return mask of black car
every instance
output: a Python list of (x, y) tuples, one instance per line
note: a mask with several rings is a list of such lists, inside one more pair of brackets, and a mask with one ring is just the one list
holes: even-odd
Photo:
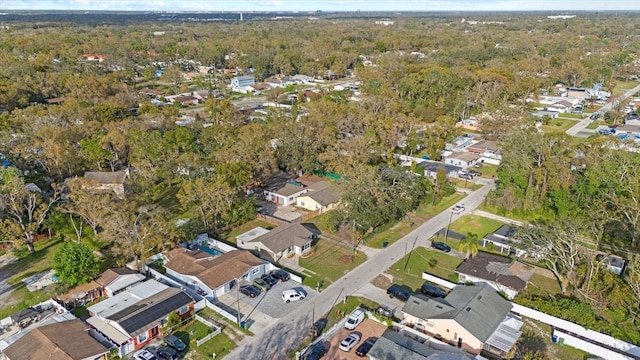
[(290, 279), (290, 275), (285, 271), (280, 269), (278, 269), (271, 271), (270, 274), (273, 277), (281, 281), (287, 281)]
[(398, 285), (394, 284), (395, 285), (391, 285), (387, 290), (387, 294), (392, 298), (395, 297), (401, 300), (406, 301), (408, 300), (411, 295), (411, 292), (402, 287)]
[(254, 298), (260, 295), (261, 291), (261, 290), (256, 287), (252, 285), (247, 285), (240, 287), (239, 291), (243, 294), (248, 296), (252, 298)]
[(179, 359), (179, 353), (175, 350), (173, 348), (167, 347), (162, 346), (157, 349), (156, 353), (157, 357), (161, 360), (175, 360)]
[(174, 335), (170, 335), (166, 337), (165, 336), (164, 340), (167, 345), (172, 348), (178, 351), (182, 351), (186, 349), (186, 345), (185, 344), (181, 339)]
[(422, 293), (433, 297), (444, 297), (447, 295), (446, 294), (443, 290), (438, 287), (427, 282), (425, 282), (421, 287), (421, 289), (420, 289)]
[(270, 286), (272, 286), (278, 283), (279, 279), (277, 279), (274, 277), (268, 274), (263, 274), (260, 278), (267, 282)]
[(432, 242), (431, 247), (445, 252), (449, 252), (451, 251), (451, 247), (448, 245), (442, 242)]
[(318, 319), (312, 326), (309, 330), (309, 335), (313, 337), (314, 338), (316, 338), (322, 334), (322, 332), (328, 323), (328, 319)]
[(309, 352), (304, 356), (304, 360), (317, 360), (323, 357), (327, 352), (326, 348), (325, 348), (324, 344), (320, 343), (313, 345)]
[(362, 344), (357, 348), (355, 354), (360, 357), (362, 357), (366, 356), (377, 340), (378, 339), (374, 337), (370, 337)]

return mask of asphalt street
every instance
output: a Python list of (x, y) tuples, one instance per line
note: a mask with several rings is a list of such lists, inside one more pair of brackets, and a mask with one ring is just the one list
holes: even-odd
[[(399, 259), (405, 256), (406, 252), (418, 246), (430, 246), (430, 238), (440, 229), (447, 226), (448, 222), (460, 215), (454, 215), (447, 209), (423, 224), (410, 233), (387, 248), (375, 254), (362, 264), (328, 287), (312, 299), (305, 299), (305, 306), (299, 306), (261, 333), (254, 336), (245, 338), (226, 358), (233, 359), (287, 359), (287, 352), (296, 348), (307, 334), (307, 330), (312, 323), (312, 307), (317, 315), (327, 313), (337, 302), (342, 301), (344, 297), (363, 292), (361, 288), (365, 287), (378, 275), (383, 272)], [(458, 204), (464, 204), (467, 212), (475, 210), (483, 201), (488, 193), (494, 186), (494, 181), (484, 180), (484, 185), (479, 189), (472, 192)]]

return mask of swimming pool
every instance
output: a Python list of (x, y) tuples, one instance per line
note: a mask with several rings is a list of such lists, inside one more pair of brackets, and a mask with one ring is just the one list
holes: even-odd
[(216, 256), (224, 254), (220, 251), (216, 249), (214, 249), (204, 245), (198, 245), (196, 248), (201, 251), (205, 252), (213, 256)]

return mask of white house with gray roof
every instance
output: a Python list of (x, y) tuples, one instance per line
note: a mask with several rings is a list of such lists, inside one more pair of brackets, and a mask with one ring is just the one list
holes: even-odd
[(473, 356), (455, 348), (450, 347), (445, 350), (438, 349), (431, 345), (431, 340), (424, 343), (419, 342), (398, 332), (388, 331), (378, 338), (374, 345), (370, 350), (368, 354), (370, 360), (390, 360), (394, 359), (401, 360), (473, 360)]

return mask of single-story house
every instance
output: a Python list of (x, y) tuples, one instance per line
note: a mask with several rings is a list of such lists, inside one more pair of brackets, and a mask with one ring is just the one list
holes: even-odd
[(230, 291), (239, 281), (244, 280), (251, 282), (266, 272), (266, 264), (248, 251), (240, 250), (233, 250), (217, 256), (200, 250), (189, 250), (178, 246), (167, 254), (168, 261), (164, 265), (167, 276), (184, 284), (209, 300), (213, 300)]
[(485, 248), (488, 244), (492, 244), (502, 253), (515, 255), (519, 257), (525, 255), (526, 251), (518, 248), (515, 243), (511, 240), (511, 238), (517, 229), (513, 227), (508, 225), (503, 225), (492, 233), (485, 235), (483, 239), (483, 245)]
[(609, 271), (615, 274), (620, 275), (621, 275), (624, 270), (624, 268), (626, 264), (626, 260), (623, 258), (618, 256), (612, 255), (607, 255), (605, 259), (603, 261), (603, 266)]
[(444, 163), (448, 165), (452, 165), (460, 167), (463, 169), (466, 169), (471, 167), (478, 163), (481, 157), (480, 155), (468, 152), (454, 152), (444, 158)]
[(521, 290), (525, 289), (530, 278), (535, 272), (535, 268), (517, 261), (513, 261), (509, 258), (502, 256), (485, 252), (478, 252), (477, 255), (465, 260), (457, 267), (456, 272), (458, 275), (458, 282), (462, 284), (467, 283), (487, 283), (497, 291), (503, 291), (509, 299), (513, 299)]
[(63, 294), (59, 295), (54, 298), (61, 305), (68, 309), (72, 309), (78, 306), (83, 306), (87, 302), (93, 301), (102, 295), (102, 286), (95, 281), (91, 281), (91, 282), (79, 285)]
[(153, 280), (148, 280), (110, 298), (91, 306), (87, 310), (91, 316), (86, 322), (93, 328), (92, 335), (100, 339), (111, 343), (119, 349), (121, 357), (135, 350), (142, 348), (150, 341), (161, 336), (162, 330), (167, 318), (171, 313), (175, 312), (182, 316), (186, 316), (193, 310), (194, 300), (182, 290), (165, 285)]
[(279, 205), (287, 206), (290, 205), (295, 204), (296, 198), (308, 192), (308, 188), (296, 182), (288, 182), (283, 186), (272, 191), (266, 190), (264, 192), (265, 200), (273, 202)]
[(308, 188), (308, 192), (296, 198), (296, 206), (312, 211), (316, 211), (318, 210), (323, 213), (334, 208), (338, 204), (340, 197), (336, 192), (331, 183), (326, 180), (311, 184)]
[(301, 74), (297, 74), (293, 76), (292, 77), (292, 81), (296, 82), (298, 84), (314, 84), (314, 80), (312, 76), (309, 76)]
[(184, 96), (179, 96), (167, 98), (172, 104), (176, 102), (177, 102), (184, 106), (196, 105), (199, 104), (200, 100), (196, 97), (189, 95), (182, 95)]
[[(518, 319), (511, 313), (512, 303), (500, 296), (488, 283), (479, 285), (465, 286), (460, 285), (455, 287), (443, 298), (428, 298), (421, 295), (411, 296), (403, 308), (403, 324), (428, 335), (473, 354), (478, 354), (484, 349), (496, 349), (507, 352), (516, 342), (520, 334), (520, 327), (513, 323), (512, 319)], [(509, 336), (499, 336), (505, 333), (504, 326), (513, 331), (508, 332)]]
[(370, 360), (390, 360), (388, 359), (417, 360), (474, 360), (473, 356), (458, 349), (447, 345), (441, 346), (430, 346), (430, 340), (423, 343), (395, 331), (387, 331), (376, 341), (367, 354)]
[(257, 94), (262, 93), (260, 92), (265, 91), (271, 89), (271, 87), (269, 84), (265, 83), (259, 83), (251, 85), (248, 86), (249, 90)]
[(145, 95), (152, 97), (158, 98), (164, 96), (165, 94), (164, 92), (159, 90), (147, 88), (141, 89), (139, 93)]
[(85, 172), (84, 178), (95, 183), (88, 185), (93, 191), (108, 192), (113, 192), (118, 198), (123, 199), (125, 194), (124, 187), (124, 180), (129, 177), (129, 169), (112, 172)]
[(237, 243), (240, 248), (251, 250), (256, 250), (260, 252), (265, 252), (271, 260), (277, 262), (284, 257), (288, 257), (298, 255), (303, 255), (311, 249), (315, 234), (303, 225), (299, 223), (292, 223), (280, 226), (270, 231), (262, 228), (256, 228), (237, 237)]
[(7, 360), (33, 360), (37, 359), (58, 360), (107, 360), (108, 349), (89, 334), (90, 327), (78, 319), (44, 325), (34, 329), (3, 350), (4, 355)]
[(234, 77), (230, 80), (230, 84), (232, 91), (244, 93), (251, 91), (250, 87), (255, 84), (255, 78), (249, 75), (240, 76)]
[(96, 281), (102, 288), (102, 296), (108, 297), (112, 297), (132, 286), (133, 286), (145, 280), (145, 276), (134, 270), (123, 267), (118, 268), (112, 268), (105, 270)]
[(9, 316), (13, 324), (23, 328), (27, 326), (33, 322), (37, 322), (40, 318), (40, 313), (35, 309), (31, 307), (28, 307), (17, 312)]
[(571, 102), (564, 100), (560, 101), (559, 101), (547, 106), (544, 110), (551, 111), (562, 113), (566, 113), (566, 112), (571, 110), (573, 106)]
[(535, 117), (542, 118), (546, 116), (552, 119), (554, 119), (558, 117), (558, 112), (553, 111), (539, 110), (541, 111), (537, 111), (530, 114)]
[(494, 141), (485, 140), (481, 140), (470, 145), (465, 149), (470, 152), (482, 155), (485, 153), (494, 153), (492, 154), (498, 153), (500, 149)]
[(457, 178), (460, 170), (462, 170), (462, 167), (454, 165), (447, 164), (440, 162), (429, 160), (423, 160), (417, 164), (418, 173), (422, 172), (424, 177), (436, 179), (438, 171), (443, 171), (447, 179), (448, 178)]

